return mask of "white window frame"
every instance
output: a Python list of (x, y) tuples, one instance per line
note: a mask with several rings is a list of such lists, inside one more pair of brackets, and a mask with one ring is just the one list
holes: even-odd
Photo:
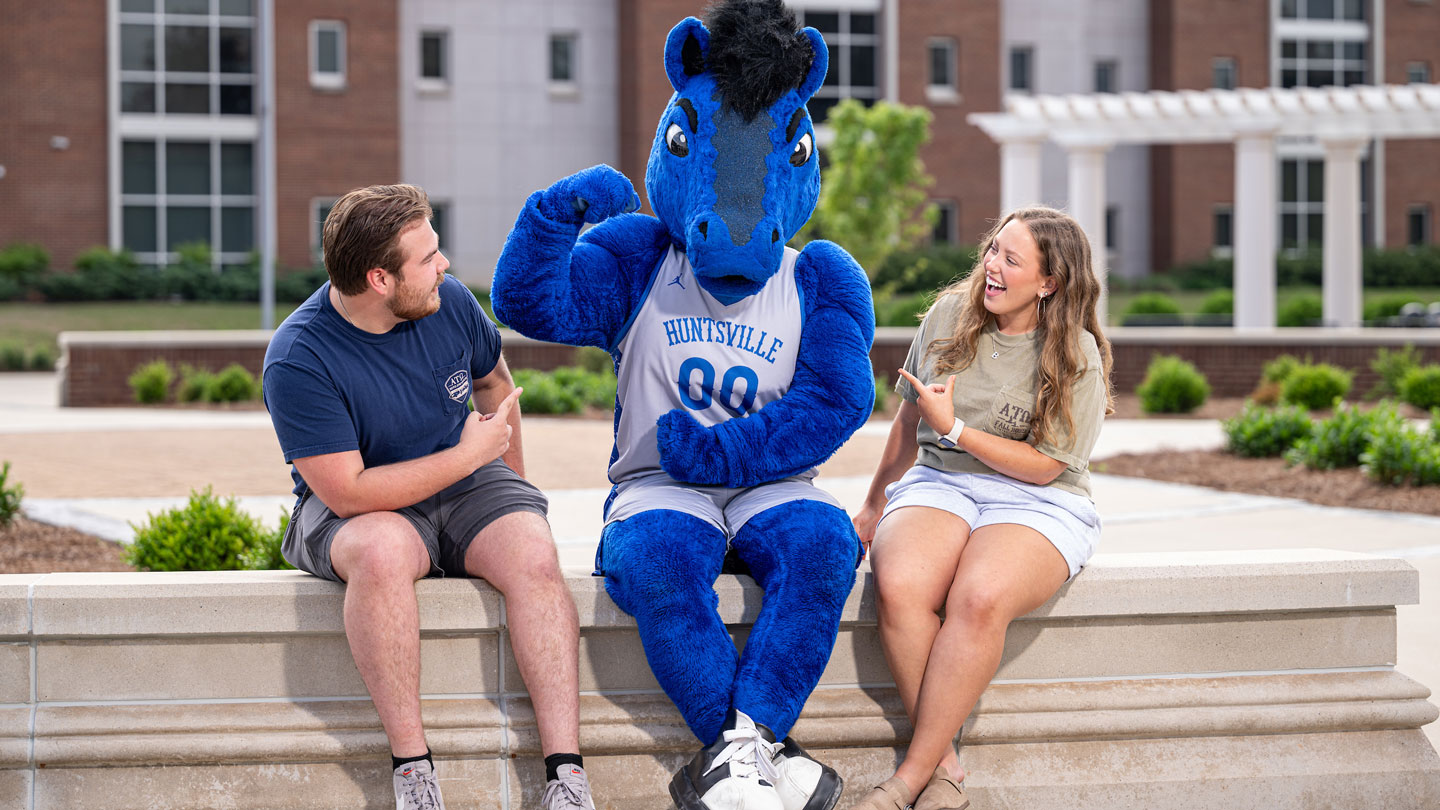
[[(1214, 205), (1212, 209), (1211, 230), (1211, 256), (1219, 258), (1233, 257), (1235, 224), (1234, 217), (1234, 208), (1233, 204), (1226, 203)], [(1229, 234), (1230, 244), (1224, 245), (1216, 243), (1216, 220), (1222, 215), (1228, 217), (1229, 223)]]
[[(883, 97), (884, 43), (881, 32), (884, 21), (880, 7), (842, 2), (827, 2), (803, 8), (807, 14), (814, 13), (837, 14), (839, 32), (823, 34), (830, 51), (829, 67), (835, 78), (835, 82), (819, 86), (812, 99), (833, 99), (836, 103), (853, 98), (869, 106)], [(875, 56), (873, 85), (852, 83), (850, 49), (856, 46), (870, 46)], [(858, 14), (875, 17), (874, 33), (853, 32), (852, 18)], [(817, 141), (824, 146), (833, 140), (833, 131), (816, 118)], [(809, 19), (803, 24), (810, 25)]]
[[(574, 98), (579, 96), (580, 52), (580, 32), (569, 30), (551, 31), (546, 41), (545, 62), (545, 72), (551, 97)], [(553, 60), (554, 46), (557, 41), (569, 41), (571, 76), (569, 80), (557, 79), (553, 75), (554, 65)]]
[[(310, 85), (315, 89), (330, 91), (344, 90), (347, 86), (348, 65), (347, 52), (347, 27), (345, 22), (336, 20), (318, 20), (310, 20), (308, 32)], [(337, 60), (338, 70), (334, 72), (321, 71), (318, 64), (319, 58), (319, 35), (323, 32), (335, 33), (337, 37)]]
[(309, 231), (311, 243), (311, 255), (314, 262), (323, 263), (323, 238), (324, 218), (319, 215), (321, 208), (330, 209), (339, 201), (339, 197), (322, 196), (311, 198), (307, 209), (309, 220)]
[[(927, 40), (926, 55), (926, 84), (925, 93), (928, 102), (944, 104), (955, 104), (960, 102), (961, 98), (959, 91), (959, 72), (958, 43), (953, 37), (932, 37)], [(932, 69), (936, 49), (943, 49), (948, 66), (950, 83), (935, 84)]]
[[(258, 233), (251, 233), (251, 249), (239, 251), (223, 251), (223, 209), (229, 207), (251, 208), (253, 224), (260, 214), (256, 180), (253, 174), (258, 168), (258, 152), (254, 140), (228, 138), (219, 134), (211, 133), (198, 136), (180, 134), (151, 136), (122, 135), (119, 153), (123, 155), (123, 141), (133, 141), (153, 144), (156, 151), (155, 191), (151, 193), (126, 193), (123, 188), (123, 166), (117, 167), (121, 180), (116, 201), (121, 225), (117, 246), (123, 246), (124, 233), (123, 220), (124, 208), (130, 205), (152, 207), (156, 210), (156, 249), (152, 251), (134, 251), (137, 260), (144, 264), (165, 265), (174, 260), (177, 253), (168, 247), (169, 239), (167, 213), (170, 208), (187, 207), (206, 208), (209, 212), (210, 249), (213, 263), (217, 269), (225, 265), (244, 263), (258, 246)], [(168, 191), (167, 164), (167, 151), (171, 142), (205, 143), (208, 148), (209, 192), (201, 194), (177, 194)], [(223, 191), (223, 146), (233, 144), (251, 146), (252, 166), (251, 191), (247, 194), (227, 193)]]
[[(422, 28), (417, 39), (417, 88), (424, 92), (442, 92), (450, 87), (452, 72), (452, 37), (449, 29), (437, 28)], [(424, 42), (427, 37), (438, 37), (440, 42), (440, 76), (424, 76)]]
[(1431, 83), (1431, 78), (1430, 63), (1427, 61), (1412, 61), (1406, 63), (1406, 83)]
[[(1120, 92), (1119, 87), (1119, 63), (1117, 59), (1111, 58), (1094, 60), (1092, 72), (1092, 78), (1094, 83), (1093, 92), (1115, 94)], [(1110, 85), (1109, 90), (1103, 90), (1099, 87), (1102, 70), (1107, 71)]]
[[(1431, 206), (1425, 203), (1407, 205), (1406, 211), (1406, 247), (1421, 247), (1434, 243), (1433, 226), (1433, 218)], [(1421, 238), (1419, 242), (1411, 241), (1411, 220), (1418, 214), (1421, 218)]]

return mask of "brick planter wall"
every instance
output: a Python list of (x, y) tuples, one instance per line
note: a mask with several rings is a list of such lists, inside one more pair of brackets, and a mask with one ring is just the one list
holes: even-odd
[[(1368, 366), (1379, 348), (1399, 349), (1408, 343), (1415, 345), (1425, 362), (1440, 363), (1440, 329), (1281, 329), (1265, 332), (1238, 332), (1230, 328), (1119, 327), (1108, 330), (1115, 358), (1113, 378), (1117, 393), (1132, 393), (1140, 383), (1153, 354), (1175, 354), (1195, 364), (1206, 376), (1216, 397), (1245, 396), (1255, 388), (1264, 362), (1283, 353), (1348, 368), (1356, 372), (1352, 393), (1357, 396), (1369, 391), (1379, 379)], [(215, 370), (236, 362), (259, 375), (270, 333), (264, 330), (242, 331), (130, 332), (74, 332), (61, 334), (61, 405), (75, 407), (106, 406), (134, 404), (127, 380), (136, 367), (158, 358), (169, 361), (177, 370), (183, 364)], [(510, 367), (546, 370), (576, 363), (576, 348), (530, 340), (505, 331), (505, 355)], [(879, 328), (871, 354), (875, 375), (893, 383), (915, 333), (912, 327)]]

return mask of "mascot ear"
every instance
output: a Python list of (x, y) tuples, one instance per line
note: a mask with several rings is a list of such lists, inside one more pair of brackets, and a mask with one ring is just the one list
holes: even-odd
[(806, 27), (801, 31), (810, 41), (813, 52), (813, 59), (808, 73), (799, 86), (797, 91), (802, 100), (808, 100), (822, 85), (828, 69), (828, 49), (820, 33), (812, 27)]
[(687, 17), (673, 28), (668, 35), (665, 48), (665, 68), (672, 86), (677, 92), (681, 92), (688, 83), (691, 77), (703, 72), (705, 61), (708, 55), (710, 36), (708, 31), (700, 20), (694, 17)]

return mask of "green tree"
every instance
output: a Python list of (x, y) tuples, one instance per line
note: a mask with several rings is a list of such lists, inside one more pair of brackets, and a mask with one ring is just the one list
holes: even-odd
[(824, 149), (828, 162), (824, 171), (820, 195), (814, 214), (801, 233), (801, 240), (823, 238), (835, 241), (850, 252), (872, 278), (891, 253), (912, 246), (935, 226), (936, 212), (925, 191), (934, 182), (919, 158), (919, 148), (929, 140), (930, 112), (923, 108), (880, 102), (868, 107), (854, 100), (844, 100), (830, 111), (827, 122), (834, 132), (834, 141)]

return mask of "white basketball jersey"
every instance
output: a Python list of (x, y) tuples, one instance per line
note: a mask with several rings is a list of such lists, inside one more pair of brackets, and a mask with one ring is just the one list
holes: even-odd
[(660, 471), (656, 420), (673, 408), (684, 408), (702, 425), (711, 426), (732, 418), (743, 418), (786, 393), (792, 381), (802, 329), (802, 303), (794, 272), (798, 252), (786, 247), (780, 267), (759, 292), (727, 307), (699, 287), (687, 257), (671, 246), (629, 328), (618, 344), (618, 399), (621, 411), (616, 430), (616, 457), (609, 470), (610, 480), (617, 484), (637, 476)]

